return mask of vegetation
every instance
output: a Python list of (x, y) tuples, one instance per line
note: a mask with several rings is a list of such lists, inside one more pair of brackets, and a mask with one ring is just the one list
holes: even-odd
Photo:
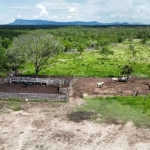
[(127, 65), (123, 66), (122, 69), (121, 74), (126, 74), (126, 75), (128, 79), (130, 75), (133, 71), (133, 68), (131, 66)]
[[(0, 66), (1, 72), (5, 72), (19, 69), (24, 74), (34, 74), (34, 73), (42, 75), (64, 75), (70, 76), (74, 75), (79, 76), (120, 76), (123, 66), (127, 65), (132, 67), (134, 71), (133, 75), (141, 77), (150, 77), (149, 62), (150, 51), (149, 47), (150, 41), (149, 26), (125, 27), (81, 27), (83, 26), (63, 27), (51, 28), (45, 27), (45, 29), (40, 30), (36, 28), (19, 26), (17, 27), (13, 27), (6, 27), (6, 29), (0, 29), (0, 38), (1, 36), (0, 45), (0, 51), (4, 50), (0, 57), (4, 59), (1, 64), (4, 64)], [(55, 45), (59, 41), (60, 45), (53, 52), (56, 54), (58, 49), (63, 49), (63, 53), (57, 55), (51, 55), (51, 57), (44, 57), (49, 55), (45, 55), (49, 53), (49, 48), (46, 50), (44, 43), (46, 40), (47, 35), (53, 35), (53, 38)], [(33, 41), (33, 37), (32, 40), (28, 38), (32, 33), (36, 34), (41, 31), (45, 36), (41, 35), (40, 44), (38, 40), (35, 44), (39, 47), (37, 51), (41, 50), (39, 54), (33, 56), (33, 50), (31, 50), (31, 44)], [(47, 52), (42, 55), (43, 47)], [(41, 62), (37, 62), (41, 59), (41, 55), (44, 60)], [(51, 43), (49, 38), (47, 46)], [(25, 38), (26, 36), (26, 40), (22, 40), (19, 38)]]
[(115, 53), (113, 51), (108, 48), (108, 46), (105, 46), (100, 49), (100, 54), (104, 56), (105, 58), (106, 60), (108, 55), (113, 55)]
[(123, 124), (129, 121), (133, 121), (135, 125), (140, 126), (150, 127), (150, 96), (145, 97), (139, 96), (137, 97), (115, 97), (97, 98), (92, 99), (88, 98), (86, 100), (87, 104), (77, 109), (76, 112), (82, 112), (85, 114), (91, 112), (93, 113), (93, 116), (91, 116), (91, 119), (95, 119), (99, 122), (115, 123), (117, 124), (121, 123)]
[(44, 68), (43, 67), (48, 60), (48, 59), (52, 57), (58, 53), (60, 49), (60, 45), (59, 41), (54, 38), (53, 35), (35, 31), (24, 35), (20, 35), (20, 36), (14, 39), (13, 44), (9, 49), (7, 49), (6, 54), (7, 58), (12, 61), (10, 61), (7, 63), (9, 68), (12, 68), (12, 70), (17, 70), (20, 66), (22, 63), (29, 62), (33, 63), (35, 68), (35, 73), (37, 77), (39, 72), (40, 71)]

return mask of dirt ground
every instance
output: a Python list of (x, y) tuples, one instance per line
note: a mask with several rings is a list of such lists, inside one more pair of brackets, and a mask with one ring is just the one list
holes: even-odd
[[(84, 94), (88, 94), (90, 96), (106, 96), (125, 95), (133, 95), (135, 91), (138, 91), (138, 94), (141, 95), (145, 95), (150, 94), (150, 91), (147, 85), (144, 84), (149, 83), (150, 83), (150, 79), (148, 78), (137, 78), (133, 77), (128, 80), (128, 82), (117, 82), (111, 81), (111, 78), (87, 77), (74, 77), (73, 80), (73, 95), (71, 96), (77, 97), (83, 97)], [(0, 92), (12, 92), (17, 93), (15, 92), (22, 93), (49, 93), (58, 94), (58, 88), (57, 86), (49, 85), (48, 86), (42, 85), (37, 85), (19, 84), (0, 84)], [(104, 82), (104, 83), (103, 87), (99, 88), (97, 87), (97, 83), (100, 82)], [(69, 77), (68, 78), (70, 81)]]
[[(150, 94), (150, 91), (147, 85), (144, 84), (149, 83), (150, 83), (150, 78), (139, 78), (133, 77), (128, 80), (128, 82), (117, 82), (111, 81), (111, 78), (104, 78), (94, 77), (96, 78), (90, 77), (86, 77), (88, 78), (82, 77), (78, 77), (80, 78), (74, 78), (73, 81), (74, 85), (73, 86), (73, 92), (74, 90), (73, 96), (75, 97), (77, 96), (82, 97), (85, 95), (83, 94), (90, 96), (96, 97), (101, 96), (109, 96), (126, 95), (132, 95), (136, 92), (135, 91), (139, 92), (136, 94), (141, 95), (145, 95)], [(100, 82), (104, 82), (104, 83), (103, 87), (99, 88), (97, 87), (97, 83), (99, 83)]]
[(42, 85), (36, 85), (20, 84), (0, 84), (0, 92), (4, 92), (15, 93), (47, 93), (54, 94), (58, 94), (58, 87), (51, 85), (46, 85), (48, 86)]
[[(1, 101), (0, 104), (0, 150), (66, 150), (130, 150), (150, 150), (150, 129), (141, 128), (137, 128), (132, 122), (129, 122), (124, 125), (120, 124), (108, 124), (104, 123), (100, 124), (92, 122), (87, 118), (90, 118), (90, 113), (85, 114), (72, 112), (72, 110), (81, 105), (85, 104), (85, 102), (82, 98), (78, 97), (78, 95), (82, 96), (84, 93), (98, 96), (103, 92), (107, 93), (110, 89), (112, 93), (118, 90), (121, 84), (121, 87), (128, 85), (132, 86), (131, 92), (137, 88), (141, 91), (149, 93), (149, 91), (145, 85), (145, 83), (150, 81), (147, 79), (130, 80), (128, 83), (111, 83), (108, 78), (74, 78), (74, 82), (73, 87), (71, 94), (74, 97), (70, 97), (69, 102), (63, 103), (55, 102), (51, 103), (45, 102), (22, 102), (19, 111), (14, 111), (8, 108), (6, 101)], [(102, 81), (106, 82), (102, 88), (96, 88), (96, 83)], [(100, 114), (98, 119), (101, 119)], [(126, 89), (130, 91), (128, 88), (123, 88)]]

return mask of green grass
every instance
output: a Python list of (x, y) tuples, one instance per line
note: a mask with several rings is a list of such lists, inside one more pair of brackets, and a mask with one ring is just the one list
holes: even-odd
[(145, 97), (141, 96), (137, 97), (115, 97), (97, 98), (92, 99), (88, 98), (86, 100), (87, 104), (77, 109), (76, 112), (93, 112), (94, 114), (92, 118), (97, 118), (98, 115), (95, 116), (95, 112), (96, 114), (100, 114), (101, 118), (100, 116), (101, 121), (99, 122), (116, 123), (120, 122), (124, 124), (129, 121), (133, 121), (134, 124), (139, 127), (150, 127), (150, 96), (147, 96), (145, 101)]
[[(137, 52), (135, 57), (132, 56), (129, 50), (129, 42), (125, 41), (122, 43), (117, 43), (114, 45), (109, 45), (110, 49), (114, 51), (114, 55), (112, 55), (108, 56), (108, 59), (104, 59), (99, 53), (98, 50), (84, 51), (81, 56), (77, 53), (67, 54), (68, 53), (60, 54), (54, 58), (50, 59), (45, 65), (43, 70), (38, 73), (41, 75), (45, 75), (66, 76), (73, 76), (71, 75), (80, 76), (99, 76), (103, 77), (116, 76), (120, 76), (121, 69), (125, 64), (129, 64), (133, 67), (134, 71), (133, 74), (134, 76), (143, 77), (150, 77), (150, 66), (149, 61), (150, 53), (150, 49), (148, 44), (141, 44), (135, 39), (132, 44), (134, 45)], [(34, 70), (35, 70), (33, 65), (29, 63), (30, 64), (27, 64), (22, 68), (21, 69), (24, 74), (30, 74), (28, 75), (34, 74)]]
[(8, 108), (13, 110), (14, 111), (18, 111), (22, 109), (21, 106), (21, 102), (19, 101), (14, 101), (10, 100), (12, 101), (7, 101), (7, 106)]

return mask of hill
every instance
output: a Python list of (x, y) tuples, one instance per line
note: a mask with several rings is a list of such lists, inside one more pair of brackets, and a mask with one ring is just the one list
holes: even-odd
[[(135, 25), (135, 23), (129, 23), (125, 22), (119, 23), (121, 22), (104, 23), (100, 23), (96, 21), (92, 21), (88, 22), (81, 21), (65, 22), (47, 21), (49, 20), (30, 20), (20, 19), (16, 19), (15, 21), (9, 24), (10, 25), (57, 25), (61, 26), (65, 25), (63, 26), (70, 25), (85, 25), (89, 26), (98, 25)], [(136, 25), (142, 25), (141, 23), (137, 23), (136, 21)]]

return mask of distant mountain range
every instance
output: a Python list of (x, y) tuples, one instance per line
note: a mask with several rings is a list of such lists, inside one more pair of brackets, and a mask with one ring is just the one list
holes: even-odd
[(7, 24), (10, 25), (58, 25), (62, 26), (69, 25), (85, 25), (89, 26), (104, 25), (144, 25), (144, 24), (137, 22), (130, 23), (126, 22), (121, 22), (123, 23), (118, 22), (106, 23), (100, 23), (96, 21), (85, 22), (81, 21), (67, 22), (57, 22), (53, 21), (41, 20), (30, 20), (20, 19), (16, 19), (13, 23)]

